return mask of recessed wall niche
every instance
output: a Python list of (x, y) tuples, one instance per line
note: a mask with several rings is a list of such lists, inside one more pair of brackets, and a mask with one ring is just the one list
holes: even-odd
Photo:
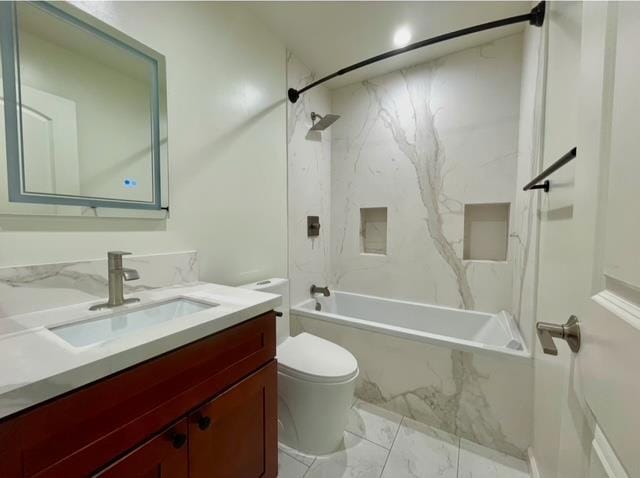
[(507, 261), (510, 203), (487, 203), (485, 204), (465, 204), (464, 211), (464, 233), (463, 260)]
[(361, 253), (378, 254), (387, 255), (387, 207), (374, 207), (372, 208), (360, 208), (360, 214), (361, 226), (360, 230), (361, 242)]

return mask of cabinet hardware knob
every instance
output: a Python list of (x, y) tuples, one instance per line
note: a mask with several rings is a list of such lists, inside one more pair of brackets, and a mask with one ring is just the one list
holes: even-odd
[(211, 424), (211, 420), (210, 417), (206, 416), (201, 416), (198, 420), (198, 426), (200, 430), (204, 430), (208, 429)]
[(180, 433), (173, 431), (170, 437), (172, 444), (174, 448), (179, 449), (186, 443), (187, 439), (187, 435), (183, 433)]

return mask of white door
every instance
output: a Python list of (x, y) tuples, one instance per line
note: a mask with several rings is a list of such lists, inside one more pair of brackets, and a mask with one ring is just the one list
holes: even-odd
[[(24, 85), (21, 89), (22, 111), (22, 131), (24, 144), (23, 159), (23, 172), (25, 176), (25, 188), (27, 192), (79, 195), (80, 191), (76, 102)], [(6, 180), (6, 146), (4, 142), (4, 114), (0, 114), (0, 121), (0, 192), (3, 212), (38, 214), (36, 213), (53, 213), (57, 206), (7, 203)], [(0, 112), (4, 107), (4, 101), (0, 93)], [(0, 82), (0, 92), (2, 91), (2, 82)]]
[(77, 123), (75, 102), (41, 90), (23, 85), (21, 89), (22, 109), (22, 121), (24, 148), (24, 170), (26, 191), (70, 195), (79, 195), (79, 175)]
[[(595, 449), (597, 454), (609, 445), (614, 457), (600, 457), (610, 469), (606, 475), (640, 477), (640, 336), (640, 46), (640, 3), (630, 2), (589, 4), (585, 1), (583, 21), (582, 88), (580, 99), (582, 109), (578, 126), (579, 156), (576, 168), (576, 241), (583, 242), (594, 252), (585, 272), (587, 286), (577, 310), (582, 324), (583, 343), (576, 359), (586, 401), (595, 419), (596, 438), (603, 440)], [(621, 465), (626, 471), (614, 469)]]
[(571, 147), (578, 146), (578, 155), (575, 160), (552, 175), (550, 194), (541, 193), (541, 220), (537, 320), (562, 323), (575, 313), (581, 322), (582, 348), (576, 355), (557, 338), (558, 356), (543, 355), (539, 345), (535, 345), (535, 398), (533, 453), (540, 478), (613, 478), (640, 477), (640, 383), (636, 368), (640, 363), (640, 120), (640, 3), (592, 2), (551, 2), (544, 24), (549, 34), (545, 116), (544, 167), (548, 166)]

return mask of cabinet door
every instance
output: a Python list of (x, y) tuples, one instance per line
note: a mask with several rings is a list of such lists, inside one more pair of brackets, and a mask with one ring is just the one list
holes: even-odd
[(188, 478), (188, 429), (187, 420), (183, 419), (172, 427), (148, 441), (94, 476), (102, 478)]
[(189, 416), (189, 453), (190, 477), (195, 478), (275, 478), (277, 474), (277, 367), (276, 362), (272, 361), (257, 372), (251, 375)]

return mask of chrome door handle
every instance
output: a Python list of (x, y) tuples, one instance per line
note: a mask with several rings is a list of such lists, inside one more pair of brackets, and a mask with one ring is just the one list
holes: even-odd
[(566, 323), (562, 325), (544, 322), (537, 322), (536, 327), (537, 334), (542, 347), (545, 354), (557, 355), (558, 351), (553, 338), (560, 338), (566, 341), (573, 352), (576, 353), (580, 350), (581, 342), (581, 338), (579, 322), (576, 316), (572, 315)]

